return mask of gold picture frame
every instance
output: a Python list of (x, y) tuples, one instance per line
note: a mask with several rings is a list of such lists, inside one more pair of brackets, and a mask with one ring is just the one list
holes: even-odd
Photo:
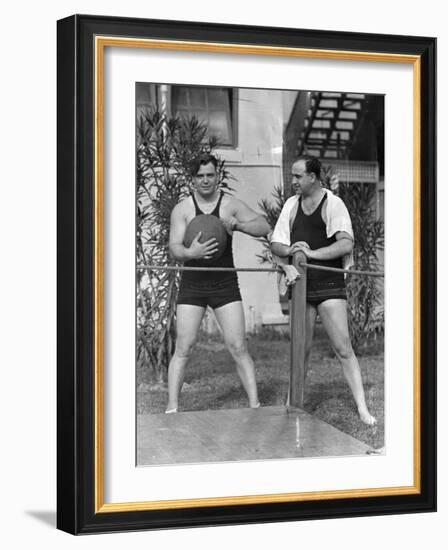
[[(58, 258), (59, 289), (58, 294), (58, 527), (72, 533), (98, 532), (202, 525), (361, 515), (435, 509), (435, 444), (434, 421), (435, 309), (422, 308), (423, 303), (434, 303), (435, 253), (434, 202), (435, 108), (435, 39), (249, 27), (82, 16), (74, 16), (58, 22), (58, 229), (59, 233)], [(107, 47), (290, 57), (344, 61), (395, 63), (412, 65), (413, 74), (413, 173), (414, 235), (413, 294), (414, 298), (413, 387), (413, 484), (408, 486), (183, 499), (105, 503), (104, 392), (104, 116), (104, 54)]]

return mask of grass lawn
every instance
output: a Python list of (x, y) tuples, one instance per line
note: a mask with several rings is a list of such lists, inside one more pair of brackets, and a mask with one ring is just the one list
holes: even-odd
[[(354, 402), (338, 361), (333, 355), (322, 328), (318, 325), (306, 382), (304, 410), (313, 415), (375, 448), (384, 447), (384, 368), (382, 346), (377, 346), (382, 351), (359, 358), (369, 410), (378, 419), (378, 426), (368, 428), (359, 420)], [(180, 411), (190, 411), (247, 407), (247, 398), (238, 378), (232, 359), (219, 337), (202, 336), (187, 367), (185, 381), (180, 400)], [(289, 373), (289, 339), (269, 332), (250, 336), (248, 342), (250, 352), (255, 362), (259, 397), (262, 406), (284, 405), (287, 393)], [(148, 370), (140, 366), (137, 373), (137, 412), (141, 414), (164, 412), (167, 401), (167, 386), (151, 383)]]

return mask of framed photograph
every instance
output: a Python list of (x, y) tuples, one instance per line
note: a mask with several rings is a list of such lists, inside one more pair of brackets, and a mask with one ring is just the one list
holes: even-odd
[(432, 38), (75, 15), (58, 23), (58, 528), (73, 534), (423, 512), (436, 510), (436, 331), (435, 118), (436, 40)]

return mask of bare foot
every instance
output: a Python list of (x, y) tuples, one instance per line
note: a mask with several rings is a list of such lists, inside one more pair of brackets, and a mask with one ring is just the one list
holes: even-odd
[(376, 418), (374, 417), (366, 410), (367, 411), (359, 411), (359, 415), (362, 422), (369, 426), (374, 426), (378, 423), (377, 422)]

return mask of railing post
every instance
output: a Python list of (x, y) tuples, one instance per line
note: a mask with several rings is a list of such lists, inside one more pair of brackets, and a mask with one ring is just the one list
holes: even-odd
[(306, 336), (305, 332), (306, 328), (305, 316), (306, 312), (306, 267), (302, 267), (298, 262), (306, 262), (306, 255), (302, 252), (296, 252), (293, 257), (293, 264), (301, 275), (292, 288), (292, 292), (290, 314), (290, 340), (291, 344), (290, 365), (289, 403), (291, 407), (303, 408), (304, 396), (305, 374), (305, 346)]

